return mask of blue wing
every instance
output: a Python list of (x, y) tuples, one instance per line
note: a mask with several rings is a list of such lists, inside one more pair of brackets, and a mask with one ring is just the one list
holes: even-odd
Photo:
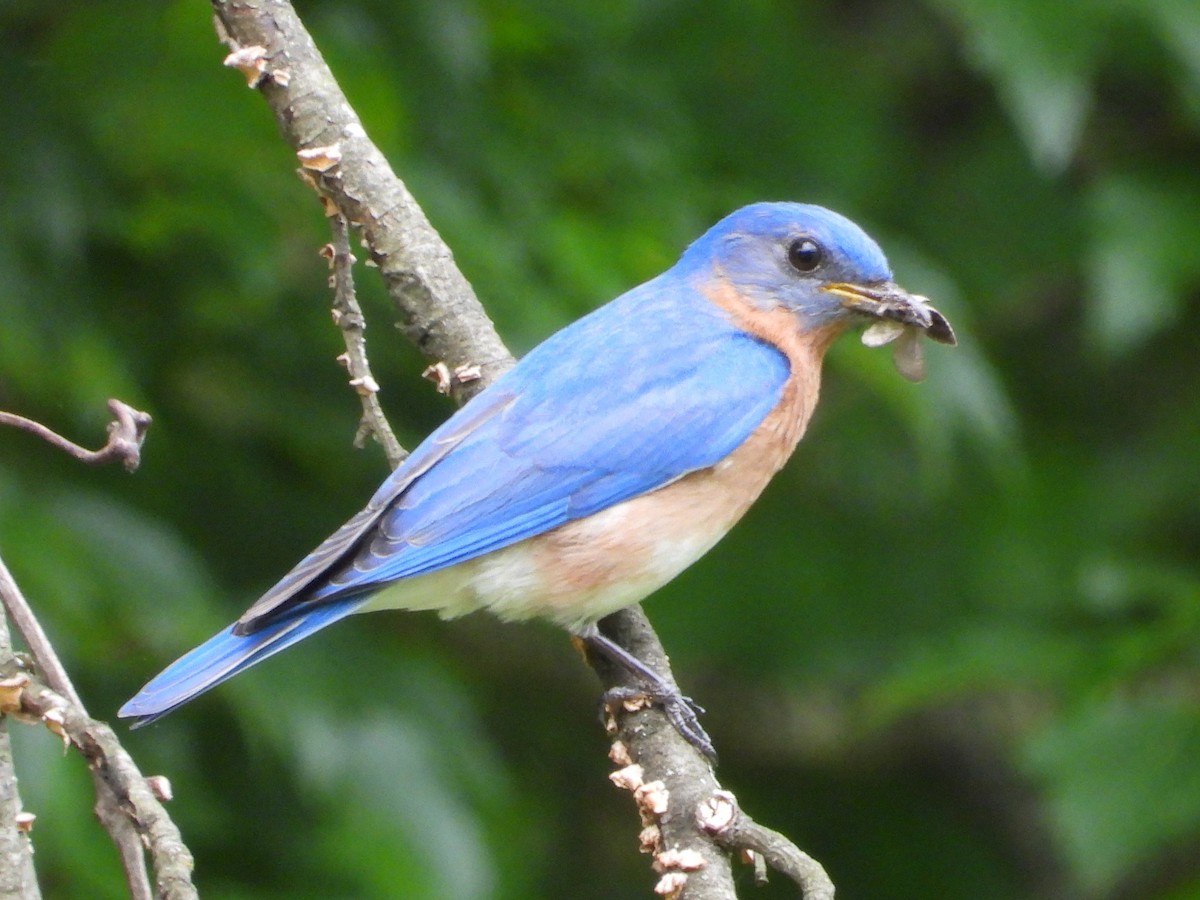
[(402, 485), (359, 543), (357, 551), (309, 595), (308, 602), (321, 602), (452, 566), (661, 487), (687, 473), (714, 465), (740, 444), (778, 402), (789, 371), (784, 355), (735, 327), (710, 301), (695, 293), (663, 295), (653, 281), (574, 324), (545, 342), (480, 398), (490, 411), (468, 433), (455, 437), (454, 447), (416, 479), (396, 473)]
[(688, 473), (714, 465), (736, 448), (777, 404), (790, 369), (784, 355), (734, 326), (728, 315), (668, 271), (555, 334), (435, 431), (383, 484), (365, 508), (291, 571), (244, 614), (237, 624), (170, 666), (119, 712), (124, 716), (156, 717), (254, 663), (363, 606), (369, 594), (396, 580), (433, 572), (507, 546), (663, 486)]

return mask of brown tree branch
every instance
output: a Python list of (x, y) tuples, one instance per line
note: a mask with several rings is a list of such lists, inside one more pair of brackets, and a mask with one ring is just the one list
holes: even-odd
[[(662, 896), (692, 898), (734, 898), (730, 854), (698, 827), (695, 812), (699, 804), (720, 788), (711, 764), (681, 736), (659, 708), (626, 701), (609, 708), (608, 730), (614, 741), (609, 757), (620, 767), (611, 777), (616, 785), (632, 791), (643, 825), (639, 840), (642, 851), (653, 854), (655, 870), (661, 875), (656, 889)], [(674, 680), (664, 649), (640, 606), (633, 606), (608, 617), (600, 623), (601, 631), (661, 675)], [(589, 659), (606, 687), (640, 687), (631, 674), (597, 654)]]
[(447, 247), (378, 148), (369, 140), (361, 123), (290, 4), (281, 0), (212, 0), (220, 39), (232, 50), (225, 63), (241, 70), (269, 104), (284, 139), (296, 152), (305, 179), (332, 202), (352, 225), (361, 228), (371, 256), (407, 326), (407, 334), (431, 361), (444, 363), (451, 370), (478, 365), (482, 378), (452, 387), (459, 403), (512, 364), (512, 359)]
[[(735, 795), (721, 787), (710, 764), (685, 741), (657, 708), (623, 703), (607, 726), (614, 741), (610, 756), (621, 768), (610, 777), (619, 786), (631, 790), (645, 826), (640, 838), (643, 852), (654, 854), (655, 870), (662, 875), (658, 887), (665, 895), (691, 900), (734, 897), (729, 854), (755, 855), (756, 874), (762, 862), (794, 881), (806, 900), (832, 900), (835, 888), (820, 864), (782, 835), (756, 823), (739, 808)], [(602, 620), (601, 628), (607, 635), (659, 673), (671, 674), (665, 651), (640, 606), (632, 606)], [(601, 657), (590, 660), (607, 687), (639, 687), (629, 674)], [(709, 836), (711, 841), (697, 840), (697, 833)], [(652, 787), (661, 782), (662, 790)]]
[[(21, 635), (36, 666), (65, 702), (82, 711), (83, 704), (58, 656), (39, 622), (2, 559), (0, 559), (0, 598), (7, 614)], [(111, 789), (97, 775), (93, 767), (92, 775), (96, 791), (95, 813), (117, 847), (131, 897), (135, 900), (151, 900), (152, 892), (146, 869), (144, 849), (139, 836), (129, 819), (114, 801)]]
[(800, 889), (805, 900), (834, 900), (834, 887), (823, 867), (784, 836), (755, 822), (741, 811), (734, 796), (730, 792), (718, 790), (698, 805), (696, 812), (697, 822), (720, 846), (753, 858), (757, 881), (766, 882), (765, 869), (767, 865), (791, 879)]
[(108, 440), (105, 446), (95, 451), (88, 450), (59, 435), (47, 427), (37, 422), (12, 413), (0, 411), (0, 425), (11, 426), (35, 435), (83, 462), (90, 465), (102, 465), (119, 459), (128, 472), (134, 472), (140, 464), (140, 451), (151, 420), (149, 414), (139, 411), (116, 399), (110, 399), (106, 405), (115, 418), (108, 428)]
[[(192, 859), (175, 826), (134, 763), (107, 724), (91, 719), (29, 604), (0, 557), (0, 601), (25, 642), (33, 661), (50, 686), (41, 685), (11, 653), (0, 657), (0, 678), (8, 687), (0, 713), (18, 713), (38, 719), (80, 750), (87, 759), (96, 790), (96, 815), (118, 849), (133, 900), (149, 900), (153, 897), (187, 900), (198, 896), (190, 881)], [(156, 875), (153, 890), (146, 871), (144, 846), (149, 847)]]
[[(212, 0), (219, 36), (231, 50), (225, 64), (239, 69), (266, 100), (286, 141), (296, 151), (305, 180), (354, 225), (358, 227), (415, 344), (433, 363), (428, 372), (461, 403), (513, 363), (471, 288), (454, 263), (452, 254), (366, 133), (294, 10), (286, 0)], [(613, 780), (634, 792), (642, 818), (641, 846), (655, 855), (659, 895), (697, 900), (735, 897), (729, 850), (748, 848), (761, 836), (750, 821), (741, 838), (716, 840), (712, 828), (699, 824), (713, 796), (730, 796), (717, 784), (711, 765), (677, 733), (660, 709), (634, 703), (612, 710), (614, 743), (611, 756), (620, 767)], [(667, 680), (674, 682), (664, 651), (639, 606), (606, 618), (600, 625), (605, 633)], [(599, 658), (590, 660), (606, 689), (632, 686), (628, 674)], [(794, 875), (810, 900), (824, 900), (833, 894), (827, 878)], [(790, 875), (789, 854), (763, 846)]]

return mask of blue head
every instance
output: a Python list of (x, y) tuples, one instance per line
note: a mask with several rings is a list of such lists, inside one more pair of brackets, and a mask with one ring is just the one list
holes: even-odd
[(749, 302), (762, 308), (784, 307), (795, 312), (805, 329), (851, 322), (856, 317), (894, 319), (923, 328), (940, 341), (924, 303), (916, 301), (892, 283), (892, 273), (882, 250), (861, 228), (843, 216), (819, 206), (785, 202), (761, 203), (745, 206), (722, 219), (687, 249), (679, 263), (686, 271), (709, 272), (726, 280)]

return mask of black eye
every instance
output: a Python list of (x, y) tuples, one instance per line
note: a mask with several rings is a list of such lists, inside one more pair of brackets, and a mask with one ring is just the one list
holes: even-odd
[(798, 271), (804, 273), (812, 272), (822, 264), (824, 252), (818, 243), (810, 238), (798, 238), (789, 245), (787, 253), (789, 263)]

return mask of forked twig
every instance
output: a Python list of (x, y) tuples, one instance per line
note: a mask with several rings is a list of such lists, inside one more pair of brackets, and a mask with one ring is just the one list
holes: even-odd
[(759, 824), (742, 812), (733, 794), (720, 789), (697, 806), (696, 816), (697, 824), (710, 835), (719, 846), (750, 858), (755, 867), (756, 879), (760, 884), (766, 882), (766, 866), (774, 869), (792, 880), (800, 889), (803, 900), (833, 900), (835, 893), (834, 885), (819, 862), (796, 846), (790, 839), (775, 831)]
[[(134, 900), (148, 900), (155, 896), (187, 900), (198, 896), (190, 881), (192, 859), (173, 822), (153, 794), (153, 790), (106, 724), (91, 720), (66, 672), (27, 601), (1, 558), (0, 563), (0, 600), (48, 685), (39, 687), (35, 675), (22, 672), (13, 656), (0, 662), (6, 684), (15, 676), (22, 676), (14, 700), (23, 714), (37, 718), (84, 753), (96, 787), (96, 815), (118, 848), (130, 893)], [(151, 887), (146, 871), (142, 835), (144, 833), (153, 857), (157, 890)]]

